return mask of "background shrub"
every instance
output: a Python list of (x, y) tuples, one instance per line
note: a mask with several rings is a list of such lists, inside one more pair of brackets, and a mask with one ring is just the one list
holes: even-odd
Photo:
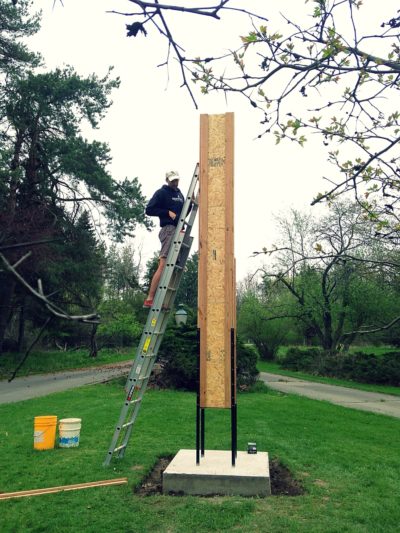
[(237, 385), (238, 389), (247, 389), (255, 384), (259, 373), (257, 367), (258, 356), (257, 351), (254, 346), (245, 343), (238, 337), (236, 346), (237, 358)]
[[(160, 347), (158, 359), (161, 366), (161, 370), (158, 379), (158, 383), (168, 387), (196, 391), (197, 389), (197, 366), (198, 356), (197, 333), (197, 325), (189, 324), (179, 326), (172, 324), (167, 327), (162, 343)], [(258, 375), (257, 364), (257, 353), (254, 347), (246, 345), (239, 339), (237, 341), (237, 384), (238, 388), (243, 389), (250, 387), (255, 383)]]
[(109, 300), (102, 303), (100, 309), (100, 313), (102, 317), (102, 321), (98, 328), (97, 334), (99, 345), (107, 347), (123, 347), (135, 345), (140, 338), (143, 327), (136, 316), (135, 311), (131, 306), (127, 306), (124, 302), (116, 300)]
[(313, 371), (320, 364), (318, 364), (323, 355), (323, 351), (321, 349), (313, 347), (304, 349), (293, 347), (287, 350), (286, 354), (279, 359), (280, 365), (283, 368), (290, 370), (297, 371)]
[(317, 348), (309, 348), (305, 349), (297, 348), (290, 348), (285, 355), (280, 360), (281, 367), (289, 370), (298, 371), (304, 371), (309, 373), (373, 384), (383, 384), (387, 385), (400, 386), (400, 352), (388, 352), (379, 357), (359, 351), (354, 353), (346, 353), (328, 354)]

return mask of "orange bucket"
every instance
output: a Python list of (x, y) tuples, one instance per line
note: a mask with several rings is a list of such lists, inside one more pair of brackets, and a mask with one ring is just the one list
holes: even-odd
[(35, 416), (34, 419), (34, 449), (41, 450), (49, 449), (53, 449), (55, 444), (56, 429), (57, 423), (57, 416)]

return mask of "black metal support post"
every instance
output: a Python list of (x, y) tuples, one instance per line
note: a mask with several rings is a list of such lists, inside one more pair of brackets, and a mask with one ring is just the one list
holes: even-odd
[(236, 466), (235, 465), (237, 454), (237, 416), (236, 393), (235, 364), (235, 332), (234, 328), (231, 328), (231, 439), (232, 461), (232, 466)]
[[(198, 328), (197, 331), (198, 358), (197, 361), (197, 388), (196, 411), (196, 465), (200, 464), (200, 426), (204, 427), (201, 423), (201, 419), (200, 412), (201, 412), (200, 405), (200, 328)], [(204, 430), (202, 428), (202, 433)]]
[(205, 410), (204, 408), (200, 408), (201, 418), (200, 424), (201, 434), (200, 445), (201, 443), (201, 456), (204, 457), (205, 443)]

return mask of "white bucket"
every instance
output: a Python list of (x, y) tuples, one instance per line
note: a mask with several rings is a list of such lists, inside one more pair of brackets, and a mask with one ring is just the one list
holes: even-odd
[(79, 442), (81, 425), (81, 418), (67, 418), (59, 420), (59, 447), (64, 448), (75, 447), (79, 446)]

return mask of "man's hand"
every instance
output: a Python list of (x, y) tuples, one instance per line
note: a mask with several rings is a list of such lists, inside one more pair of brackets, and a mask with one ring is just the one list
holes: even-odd
[(173, 211), (168, 211), (169, 217), (173, 220), (175, 220), (176, 216), (177, 216), (176, 213), (172, 212)]

